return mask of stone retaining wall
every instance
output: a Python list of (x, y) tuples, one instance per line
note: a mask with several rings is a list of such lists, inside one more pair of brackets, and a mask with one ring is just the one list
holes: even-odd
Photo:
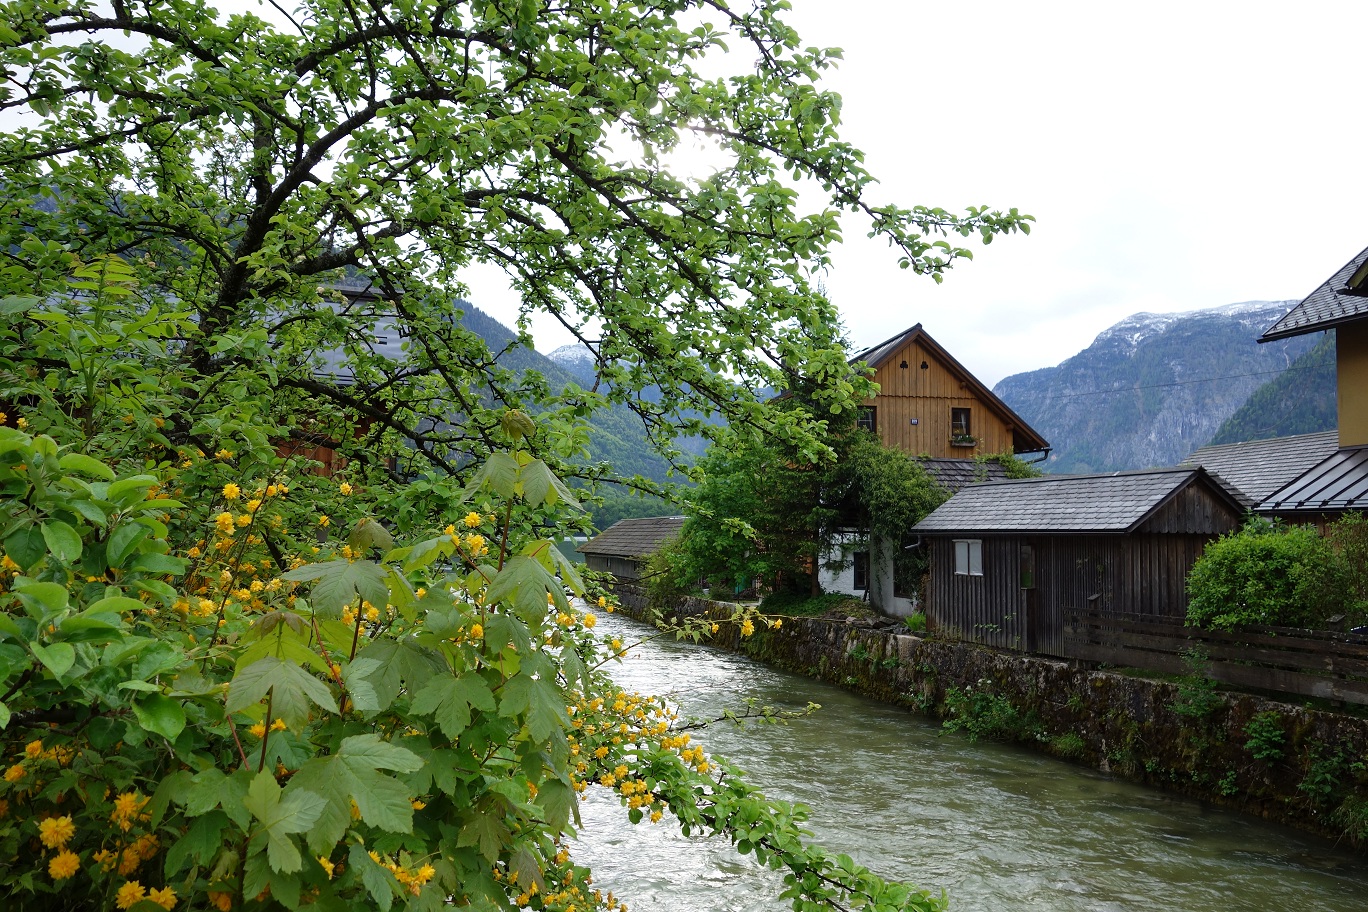
[[(871, 697), (943, 719), (975, 736), (1016, 741), (1042, 752), (1131, 780), (1347, 841), (1363, 851), (1368, 845), (1368, 720), (1215, 689), (1215, 684), (1197, 674), (1171, 682), (1083, 668), (1075, 663), (995, 651), (981, 645), (936, 640), (880, 629), (860, 619), (786, 618), (778, 631), (757, 622), (754, 635), (742, 638), (737, 624), (727, 622), (738, 609), (732, 604), (687, 597), (669, 609), (675, 619), (710, 619), (720, 624), (708, 642), (786, 670), (841, 685)], [(640, 620), (650, 615), (643, 590), (621, 584), (616, 590), (625, 613)]]

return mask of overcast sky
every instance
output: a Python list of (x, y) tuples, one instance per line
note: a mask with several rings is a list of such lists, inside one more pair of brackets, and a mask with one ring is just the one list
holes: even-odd
[[(865, 150), (887, 200), (907, 205), (1016, 207), (1038, 219), (1031, 235), (1002, 238), (953, 271), (942, 285), (897, 269), (895, 256), (852, 221), (826, 283), (856, 348), (872, 345), (918, 322), (989, 386), (1009, 374), (1054, 365), (1087, 346), (1101, 330), (1132, 313), (1192, 310), (1249, 300), (1300, 299), (1367, 244), (1364, 65), (1358, 45), (1368, 30), (1368, 2), (1004, 2), (927, 3), (890, 0), (795, 0), (791, 20), (807, 42), (844, 48), (845, 62), (826, 84), (844, 97), (844, 137)], [(515, 304), (486, 276), (473, 286), (475, 303), (510, 321)], [(568, 341), (538, 321), (533, 329), (542, 352)]]

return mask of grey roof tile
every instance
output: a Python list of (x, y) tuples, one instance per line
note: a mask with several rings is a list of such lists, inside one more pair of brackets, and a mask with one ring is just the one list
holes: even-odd
[(1363, 296), (1366, 290), (1362, 285), (1351, 294), (1347, 287), (1356, 273), (1368, 260), (1368, 248), (1365, 248), (1262, 335), (1261, 342), (1329, 329), (1341, 324), (1368, 318), (1368, 297)]
[(1335, 452), (1338, 447), (1338, 431), (1325, 432), (1202, 447), (1183, 460), (1182, 466), (1201, 466), (1234, 487), (1247, 505), (1252, 506)]
[[(1197, 478), (1207, 476), (1202, 468), (1186, 467), (1095, 475), (1052, 476), (981, 483), (964, 488), (913, 528), (914, 533), (929, 534), (1041, 532), (1066, 534), (1081, 533), (1125, 533), (1131, 531), (1169, 498)], [(1225, 491), (1215, 479), (1212, 484)]]
[(1256, 511), (1274, 513), (1334, 513), (1352, 510), (1368, 510), (1368, 446), (1341, 448), (1260, 502)]
[(664, 541), (678, 534), (685, 521), (684, 516), (669, 516), (627, 519), (621, 520), (594, 538), (580, 545), (576, 550), (581, 553), (628, 557), (642, 557), (654, 553)]
[(999, 463), (990, 460), (980, 461), (972, 459), (934, 458), (918, 458), (917, 462), (943, 487), (953, 493), (969, 485), (992, 481), (1006, 480), (1007, 476), (1005, 468)]

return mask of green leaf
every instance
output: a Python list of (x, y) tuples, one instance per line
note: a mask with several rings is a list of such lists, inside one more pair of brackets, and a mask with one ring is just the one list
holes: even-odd
[(348, 545), (361, 555), (373, 548), (386, 552), (394, 547), (393, 536), (381, 525), (369, 517), (362, 517), (348, 536)]
[(538, 743), (546, 741), (556, 731), (568, 724), (568, 718), (565, 712), (565, 698), (553, 684), (541, 678), (533, 678), (525, 673), (520, 673), (507, 681), (503, 689), (499, 710), (500, 716), (511, 717), (525, 716), (525, 722), (532, 737)]
[(486, 683), (479, 674), (472, 672), (458, 678), (445, 675), (434, 676), (415, 697), (411, 705), (411, 710), (418, 715), (432, 715), (445, 735), (454, 741), (470, 725), (472, 708), (488, 711), (495, 711), (495, 701)]
[(82, 551), (82, 539), (73, 527), (66, 523), (54, 520), (41, 524), (42, 534), (50, 553), (62, 563), (68, 565), (79, 559)]
[(125, 596), (107, 596), (90, 604), (84, 613), (88, 614), (105, 613), (116, 613), (140, 610), (146, 607), (141, 601)]
[(34, 655), (55, 677), (60, 678), (73, 667), (75, 660), (75, 649), (71, 644), (64, 642), (53, 643), (45, 647), (35, 641), (28, 645)]
[(499, 451), (492, 454), (471, 479), (464, 490), (467, 496), (488, 488), (505, 500), (515, 497), (520, 467), (515, 457), (508, 453)]
[(369, 659), (378, 663), (363, 676), (373, 689), (380, 709), (388, 708), (403, 688), (412, 693), (421, 689), (432, 676), (445, 668), (444, 662), (436, 653), (419, 645), (412, 637), (404, 637), (397, 640), (377, 640), (360, 652), (356, 660)]
[(379, 866), (369, 855), (364, 845), (358, 842), (351, 845), (348, 856), (350, 867), (361, 874), (363, 884), (382, 912), (388, 912), (392, 905), (394, 897), (400, 888), (398, 882), (389, 871)]
[(226, 707), (226, 712), (235, 712), (258, 703), (270, 692), (273, 714), (293, 728), (301, 726), (307, 721), (310, 702), (333, 714), (339, 710), (329, 687), (295, 663), (272, 656), (267, 656), (238, 671), (230, 684)]
[(521, 468), (520, 478), (524, 497), (528, 503), (534, 506), (542, 505), (553, 506), (560, 502), (577, 509), (581, 506), (571, 492), (542, 460), (535, 460)]
[(26, 571), (47, 554), (47, 544), (38, 525), (30, 525), (19, 529), (7, 536), (4, 542), (4, 550), (8, 556)]
[(283, 873), (294, 873), (302, 868), (301, 856), (291, 834), (307, 832), (317, 821), (327, 803), (321, 796), (303, 789), (294, 790), (282, 800), (280, 787), (272, 773), (263, 770), (253, 778), (243, 804), (260, 823), (260, 827), (253, 835), (254, 844), (264, 833), (271, 869)]
[(15, 592), (25, 606), (37, 612), (34, 616), (40, 618), (62, 611), (68, 606), (69, 595), (66, 587), (50, 582), (37, 582), (19, 577), (14, 584)]
[(388, 603), (389, 593), (386, 568), (374, 562), (365, 560), (356, 561), (336, 560), (328, 562), (308, 564), (282, 574), (283, 579), (294, 581), (316, 580), (311, 592), (310, 602), (321, 617), (336, 619), (347, 605), (356, 603), (358, 597), (381, 609)]
[(65, 472), (85, 474), (111, 482), (115, 480), (115, 473), (105, 464), (91, 457), (77, 453), (66, 453), (59, 460), (59, 467)]
[(134, 714), (143, 728), (174, 742), (186, 725), (186, 717), (184, 709), (180, 702), (159, 693), (155, 693), (132, 705)]
[(106, 550), (106, 558), (111, 568), (119, 569), (123, 567), (124, 562), (140, 542), (150, 534), (151, 530), (139, 522), (124, 521), (117, 526), (109, 535)]
[(548, 601), (547, 596), (559, 592), (564, 600), (563, 591), (558, 580), (549, 573), (537, 559), (523, 555), (517, 555), (508, 559), (503, 568), (490, 583), (486, 593), (486, 601), (492, 604), (511, 603), (516, 614), (528, 624), (536, 624), (547, 612)]

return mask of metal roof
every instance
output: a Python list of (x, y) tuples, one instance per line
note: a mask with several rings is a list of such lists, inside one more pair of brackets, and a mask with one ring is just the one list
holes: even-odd
[(684, 516), (668, 516), (625, 519), (619, 521), (592, 539), (578, 546), (576, 550), (581, 553), (634, 558), (647, 556), (655, 552), (664, 541), (678, 534), (685, 521)]
[(1319, 331), (1362, 319), (1368, 318), (1368, 267), (1368, 248), (1365, 248), (1312, 293), (1274, 324), (1258, 341), (1263, 342)]
[(1260, 502), (1256, 511), (1263, 513), (1335, 513), (1352, 510), (1368, 510), (1368, 446), (1341, 448)]
[(1334, 431), (1209, 446), (1196, 450), (1183, 461), (1182, 466), (1201, 466), (1234, 488), (1236, 493), (1247, 506), (1253, 506), (1336, 451), (1338, 447), (1338, 433)]
[(1019, 533), (1032, 532), (1066, 534), (1091, 533), (1123, 534), (1133, 531), (1180, 491), (1194, 483), (1203, 483), (1235, 510), (1242, 508), (1232, 493), (1198, 466), (1091, 475), (1051, 476), (983, 483), (966, 487), (916, 525), (912, 531), (923, 534), (994, 533)]

